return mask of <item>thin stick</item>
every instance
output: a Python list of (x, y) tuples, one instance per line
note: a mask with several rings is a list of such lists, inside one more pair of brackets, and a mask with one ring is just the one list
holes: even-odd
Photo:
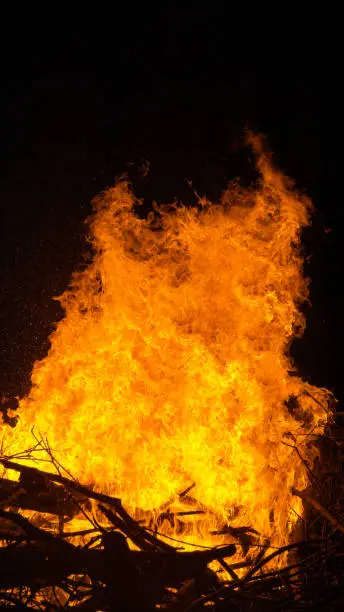
[[(200, 604), (204, 605), (204, 603), (217, 597), (220, 596), (226, 592), (234, 591), (234, 589), (243, 585), (251, 580), (252, 576), (258, 572), (263, 566), (268, 564), (272, 559), (284, 553), (297, 548), (306, 542), (300, 541), (282, 547), (261, 560), (255, 565), (249, 564), (250, 569), (245, 576), (237, 581), (234, 580), (230, 583), (223, 586), (216, 591), (208, 595), (200, 596), (202, 597), (196, 599), (186, 608), (185, 612), (188, 612), (197, 605)], [(235, 564), (231, 564), (232, 570), (235, 566)], [(309, 541), (309, 545), (315, 542)]]

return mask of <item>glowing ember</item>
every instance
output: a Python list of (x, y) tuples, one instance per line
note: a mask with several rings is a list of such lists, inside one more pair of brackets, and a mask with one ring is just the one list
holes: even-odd
[[(310, 201), (294, 192), (290, 181), (272, 167), (269, 158), (261, 153), (259, 140), (252, 140), (262, 181), (254, 190), (245, 191), (232, 184), (217, 206), (203, 200), (198, 208), (169, 207), (144, 220), (133, 214), (134, 197), (124, 181), (96, 200), (94, 216), (89, 220), (95, 255), (92, 265), (74, 276), (71, 288), (60, 298), (66, 314), (52, 335), (49, 355), (34, 366), (31, 393), (20, 402), (20, 421), (15, 429), (5, 428), (6, 455), (32, 446), (31, 427), (47, 436), (56, 456), (78, 479), (122, 498), (125, 507), (137, 516), (158, 508), (195, 482), (190, 494), (208, 513), (189, 519), (190, 538), (202, 544), (209, 542), (209, 531), (229, 525), (250, 525), (277, 545), (285, 543), (297, 518), (294, 511), (301, 513), (301, 501), (291, 495), (290, 488), (303, 489), (307, 484), (307, 469), (290, 445), (290, 431), (300, 443), (305, 458), (312, 459), (303, 434), (321, 432), (325, 419), (326, 391), (314, 388), (294, 375), (288, 348), (293, 337), (303, 331), (304, 322), (298, 306), (307, 298), (307, 283), (302, 274), (302, 259), (299, 253), (300, 231), (309, 221)], [(159, 529), (171, 534), (168, 520)], [(181, 510), (185, 506), (181, 500), (170, 507)]]

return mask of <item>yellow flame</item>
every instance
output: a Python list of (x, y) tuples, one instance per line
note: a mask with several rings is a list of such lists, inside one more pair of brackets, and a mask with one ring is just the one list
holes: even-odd
[[(31, 445), (31, 427), (48, 436), (52, 449), (63, 465), (82, 481), (121, 497), (127, 509), (135, 513), (156, 509), (194, 482), (193, 497), (210, 511), (203, 523), (200, 544), (205, 543), (207, 530), (219, 528), (229, 521), (234, 525), (249, 524), (278, 545), (286, 543), (297, 516), (289, 508), (302, 512), (299, 499), (291, 497), (290, 486), (302, 489), (307, 485), (307, 470), (295, 451), (285, 444), (290, 433), (321, 433), (325, 418), (326, 390), (316, 389), (296, 376), (287, 350), (294, 335), (302, 333), (305, 324), (299, 306), (307, 297), (307, 281), (303, 278), (300, 250), (300, 231), (309, 221), (311, 201), (295, 192), (291, 182), (272, 166), (258, 139), (252, 139), (261, 179), (254, 189), (245, 190), (232, 183), (217, 206), (203, 200), (197, 208), (163, 207), (147, 218), (139, 218), (132, 210), (137, 202), (125, 180), (96, 199), (89, 225), (95, 256), (88, 268), (74, 275), (71, 286), (60, 299), (66, 315), (55, 327), (48, 356), (34, 365), (31, 393), (20, 401), (20, 421), (14, 430), (5, 429), (6, 446), (12, 453)], [(294, 414), (285, 406), (289, 397), (298, 396), (299, 414)], [(304, 458), (311, 460), (310, 450), (304, 445)]]

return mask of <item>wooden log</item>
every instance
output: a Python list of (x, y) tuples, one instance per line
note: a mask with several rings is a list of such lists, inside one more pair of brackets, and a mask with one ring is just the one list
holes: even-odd
[(323, 516), (332, 524), (334, 530), (339, 531), (344, 534), (344, 525), (338, 520), (325, 508), (315, 499), (308, 494), (304, 491), (300, 491), (293, 488), (291, 490), (293, 494), (299, 497), (306, 502), (311, 505)]
[(43, 477), (46, 482), (58, 483), (64, 486), (68, 489), (83, 495), (86, 497), (108, 504), (114, 507), (121, 507), (121, 500), (117, 498), (93, 491), (92, 489), (75, 481), (57, 474), (53, 474), (30, 466), (25, 466), (7, 459), (5, 458), (0, 458), (0, 462), (5, 468), (17, 471), (24, 475), (26, 481), (28, 482), (32, 481), (36, 483), (38, 478), (41, 483)]
[(138, 568), (140, 574), (159, 574), (166, 582), (177, 583), (206, 569), (207, 564), (216, 559), (223, 559), (235, 554), (235, 546), (231, 545), (222, 548), (173, 554), (162, 551), (147, 552), (143, 551), (132, 551), (127, 548), (118, 546), (118, 538), (114, 538), (110, 545), (109, 539), (103, 549), (90, 550), (85, 548), (80, 549), (60, 540), (56, 543), (57, 538), (48, 534), (48, 539), (44, 539), (35, 547), (31, 545), (16, 547), (9, 546), (0, 548), (0, 587), (9, 588), (27, 585), (53, 585), (66, 578), (72, 573), (79, 574), (87, 574), (97, 579), (104, 580), (108, 583), (116, 579), (116, 572), (120, 571), (125, 561), (127, 567)]

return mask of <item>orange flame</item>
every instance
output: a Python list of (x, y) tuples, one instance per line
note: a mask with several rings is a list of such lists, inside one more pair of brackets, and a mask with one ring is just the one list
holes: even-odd
[[(133, 207), (137, 203), (125, 180), (96, 199), (89, 224), (95, 256), (87, 269), (75, 274), (70, 288), (60, 299), (66, 313), (51, 337), (51, 346), (48, 356), (34, 365), (31, 393), (20, 401), (20, 420), (15, 430), (5, 430), (6, 446), (12, 453), (31, 445), (31, 426), (48, 436), (50, 444), (61, 463), (84, 483), (89, 483), (120, 497), (130, 512), (154, 510), (194, 482), (193, 496), (210, 512), (203, 522), (201, 544), (207, 541), (206, 532), (229, 522), (233, 525), (250, 524), (273, 543), (285, 544), (298, 517), (291, 509), (302, 514), (301, 501), (290, 494), (292, 485), (301, 490), (308, 484), (306, 467), (294, 450), (285, 444), (293, 433), (306, 459), (313, 459), (301, 433), (321, 433), (326, 417), (327, 391), (313, 387), (296, 376), (287, 350), (294, 336), (303, 332), (304, 320), (299, 306), (307, 297), (307, 282), (303, 277), (300, 250), (300, 232), (308, 223), (312, 203), (294, 190), (291, 182), (275, 169), (257, 139), (252, 139), (261, 179), (255, 189), (245, 190), (232, 183), (217, 206), (203, 200), (197, 208), (163, 207), (143, 220), (134, 214)], [(297, 411), (288, 410), (287, 400), (297, 396)]]

